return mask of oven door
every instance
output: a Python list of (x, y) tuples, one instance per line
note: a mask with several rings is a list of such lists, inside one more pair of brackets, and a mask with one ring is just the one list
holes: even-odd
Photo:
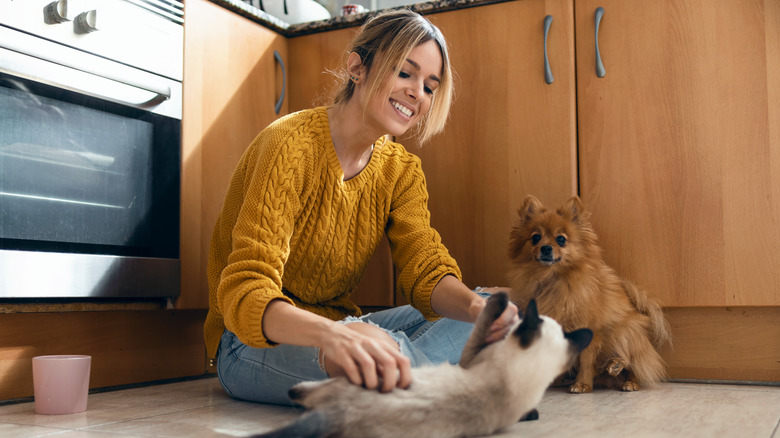
[[(19, 33), (13, 40), (20, 48), (0, 47), (0, 298), (56, 298), (99, 297), (132, 298), (173, 297), (179, 294), (179, 214), (181, 83), (82, 52)], [(30, 53), (30, 47), (55, 45)]]

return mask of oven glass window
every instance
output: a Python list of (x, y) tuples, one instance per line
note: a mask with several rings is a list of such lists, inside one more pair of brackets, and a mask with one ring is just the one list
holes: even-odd
[(178, 257), (178, 195), (179, 121), (71, 92), (10, 77), (0, 77), (0, 243), (4, 249), (93, 253), (161, 257)]

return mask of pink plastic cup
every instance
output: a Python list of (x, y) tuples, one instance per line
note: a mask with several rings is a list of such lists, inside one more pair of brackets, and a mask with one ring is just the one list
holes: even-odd
[(33, 372), (35, 412), (39, 414), (72, 414), (86, 411), (91, 363), (91, 356), (85, 355), (48, 355), (33, 357)]

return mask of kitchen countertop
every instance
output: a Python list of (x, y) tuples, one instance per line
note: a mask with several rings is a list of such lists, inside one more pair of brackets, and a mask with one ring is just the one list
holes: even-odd
[[(289, 24), (284, 21), (240, 0), (211, 0), (212, 2), (231, 10), (287, 37), (293, 37), (332, 30), (362, 25), (367, 19), (381, 11), (370, 11), (354, 15), (333, 17), (329, 19), (296, 24)], [(403, 7), (424, 15), (433, 13), (503, 2), (512, 0), (435, 0)]]

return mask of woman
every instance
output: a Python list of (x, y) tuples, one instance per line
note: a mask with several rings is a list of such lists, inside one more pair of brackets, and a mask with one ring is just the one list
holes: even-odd
[[(279, 119), (260, 133), (247, 150), (235, 170), (211, 243), (208, 268), (210, 308), (204, 330), (209, 358), (218, 358), (218, 375), (225, 390), (235, 398), (288, 405), (287, 389), (301, 381), (345, 375), (352, 383), (386, 391), (410, 385), (410, 367), (446, 361), (456, 363), (477, 315), (484, 306), (486, 292), (476, 293), (460, 282), (460, 271), (430, 224), (424, 178), (419, 159), (388, 139), (416, 128), (423, 142), (443, 128), (452, 97), (452, 77), (445, 41), (438, 28), (416, 13), (404, 10), (380, 14), (365, 24), (349, 49), (345, 77), (332, 106), (302, 111)], [(389, 239), (400, 289), (412, 305), (362, 316), (350, 297), (385, 232)], [(514, 305), (495, 323), (492, 340), (501, 339), (517, 316)]]

